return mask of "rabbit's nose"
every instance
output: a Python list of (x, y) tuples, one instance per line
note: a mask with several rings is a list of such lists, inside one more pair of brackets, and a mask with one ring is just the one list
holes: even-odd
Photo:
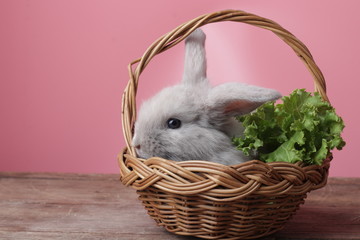
[(140, 148), (140, 144), (136, 136), (136, 133), (134, 137), (132, 140), (132, 144), (131, 145), (135, 148), (139, 150)]

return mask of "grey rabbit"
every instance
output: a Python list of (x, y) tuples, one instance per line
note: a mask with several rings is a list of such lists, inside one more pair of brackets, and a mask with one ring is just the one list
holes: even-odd
[(250, 159), (232, 145), (231, 137), (242, 135), (243, 129), (241, 124), (233, 117), (249, 113), (267, 101), (279, 99), (281, 95), (278, 91), (270, 89), (239, 83), (224, 83), (212, 88), (206, 76), (205, 35), (201, 29), (197, 29), (185, 39), (185, 64), (182, 82), (177, 85), (165, 88), (153, 97), (142, 104), (135, 125), (135, 133), (132, 143), (138, 156), (146, 159), (154, 156), (176, 161), (193, 160), (206, 160), (228, 165), (238, 164)]

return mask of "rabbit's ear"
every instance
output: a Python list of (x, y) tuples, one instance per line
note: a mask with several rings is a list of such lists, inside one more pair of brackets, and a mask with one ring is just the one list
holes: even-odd
[(270, 89), (249, 85), (238, 83), (227, 83), (216, 86), (210, 90), (208, 97), (207, 104), (210, 118), (220, 124), (219, 121), (225, 121), (231, 117), (242, 115), (251, 112), (264, 103), (268, 101), (275, 100), (281, 97), (281, 95), (277, 90)]
[(206, 36), (201, 29), (197, 29), (189, 35), (185, 41), (185, 58), (184, 71), (183, 76), (182, 83), (186, 84), (195, 85), (199, 83), (207, 82), (206, 75), (206, 61), (205, 42)]

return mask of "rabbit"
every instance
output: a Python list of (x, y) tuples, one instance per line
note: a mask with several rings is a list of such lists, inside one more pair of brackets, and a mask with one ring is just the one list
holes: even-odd
[(243, 134), (243, 127), (234, 117), (249, 113), (267, 101), (275, 100), (281, 97), (280, 93), (275, 90), (239, 83), (226, 83), (212, 87), (206, 76), (206, 70), (205, 35), (201, 29), (197, 29), (185, 39), (185, 61), (182, 81), (177, 85), (165, 88), (141, 105), (135, 125), (134, 136), (132, 142), (138, 157), (146, 159), (153, 157), (159, 157), (174, 161), (197, 160), (205, 160), (220, 163), (226, 165), (232, 165), (241, 163), (251, 159), (233, 146), (231, 138)]

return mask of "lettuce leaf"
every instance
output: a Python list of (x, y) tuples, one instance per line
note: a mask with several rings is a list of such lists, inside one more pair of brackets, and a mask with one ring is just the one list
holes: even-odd
[(316, 164), (321, 165), (323, 161), (332, 149), (336, 148), (340, 150), (345, 146), (345, 142), (341, 136), (344, 126), (343, 120), (335, 113), (335, 109), (327, 102), (323, 101), (321, 97), (318, 93), (311, 94), (303, 89), (297, 89), (291, 94), (282, 98), (282, 103), (275, 105), (275, 102), (267, 102), (251, 113), (237, 118), (244, 125), (244, 135), (239, 138), (233, 138), (233, 142), (239, 150), (243, 151), (246, 155), (256, 155), (257, 158), (265, 162), (283, 161), (293, 163), (301, 161), (308, 165)]

